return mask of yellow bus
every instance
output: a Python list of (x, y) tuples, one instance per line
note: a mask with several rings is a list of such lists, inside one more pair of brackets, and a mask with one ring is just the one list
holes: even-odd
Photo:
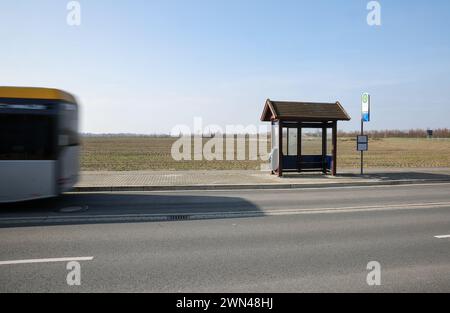
[(78, 103), (74, 96), (61, 90), (46, 88), (18, 87), (0, 87), (0, 202), (12, 202), (43, 198), (53, 197), (71, 189), (78, 180), (79, 166), (80, 143), (78, 131)]

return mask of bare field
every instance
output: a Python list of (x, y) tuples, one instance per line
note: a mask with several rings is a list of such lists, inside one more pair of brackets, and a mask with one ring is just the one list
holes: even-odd
[[(211, 161), (174, 161), (171, 156), (171, 146), (176, 139), (165, 137), (161, 138), (151, 137), (85, 137), (82, 141), (81, 170), (129, 171), (138, 170), (243, 170), (250, 170), (259, 169), (262, 161), (223, 161), (219, 160)], [(450, 167), (450, 139), (433, 140), (421, 139), (390, 138), (372, 139), (369, 144), (369, 152), (365, 152), (365, 163), (367, 167)], [(356, 150), (355, 138), (339, 138), (338, 143), (338, 167), (345, 168), (355, 168), (360, 166), (360, 154)], [(320, 138), (303, 141), (303, 148), (304, 154), (320, 154), (321, 148)], [(248, 152), (248, 141), (246, 149)]]

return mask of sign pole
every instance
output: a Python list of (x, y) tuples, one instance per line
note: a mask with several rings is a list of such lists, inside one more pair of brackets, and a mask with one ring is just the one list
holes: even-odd
[[(364, 152), (365, 151), (361, 150), (361, 176), (364, 175), (364, 165), (363, 167)], [(365, 135), (364, 134), (364, 121), (362, 117), (361, 119), (361, 136)]]
[(358, 148), (361, 152), (361, 176), (364, 175), (364, 151), (368, 151), (368, 137), (364, 135), (364, 123), (370, 121), (370, 95), (367, 93), (363, 93), (361, 101), (361, 134), (360, 138), (362, 139), (364, 144), (360, 147), (359, 137), (357, 142)]

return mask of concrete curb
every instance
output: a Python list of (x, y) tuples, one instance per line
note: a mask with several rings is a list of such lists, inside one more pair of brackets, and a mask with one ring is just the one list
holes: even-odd
[(152, 191), (192, 191), (225, 190), (248, 190), (291, 189), (333, 188), (338, 187), (362, 187), (379, 186), (402, 185), (427, 184), (440, 183), (450, 183), (450, 179), (441, 179), (429, 180), (407, 180), (385, 181), (355, 182), (336, 183), (292, 184), (246, 184), (202, 185), (154, 186), (78, 186), (73, 189), (74, 192), (119, 192)]

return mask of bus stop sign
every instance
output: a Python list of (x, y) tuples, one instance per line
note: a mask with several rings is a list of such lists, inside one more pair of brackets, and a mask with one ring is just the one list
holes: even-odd
[(365, 122), (369, 122), (370, 120), (370, 95), (367, 93), (363, 93), (362, 98), (362, 121)]

